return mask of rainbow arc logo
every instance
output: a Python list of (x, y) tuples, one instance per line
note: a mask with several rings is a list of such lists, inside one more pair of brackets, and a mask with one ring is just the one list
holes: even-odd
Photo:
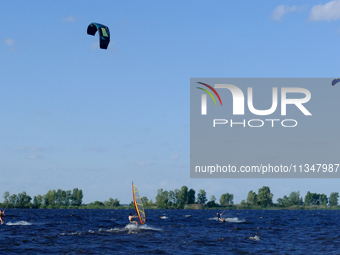
[[(202, 94), (202, 99), (201, 97), (202, 102), (201, 109), (201, 113), (202, 115), (206, 115), (207, 113), (207, 101), (206, 94)], [(211, 86), (207, 84), (200, 82), (196, 82), (198, 83), (205, 86), (211, 90), (217, 97), (218, 98), (221, 105), (222, 107), (222, 102), (220, 97), (216, 90)], [(209, 90), (199, 87), (197, 87), (197, 88), (206, 92), (213, 100), (215, 104), (216, 105), (217, 105), (216, 101), (213, 95)]]
[[(220, 103), (222, 107), (222, 102), (220, 97), (216, 90), (211, 86), (207, 84), (200, 82), (196, 82), (207, 87), (213, 91), (218, 98), (220, 102)], [(210, 95), (213, 100), (215, 104), (216, 105), (217, 105), (216, 101), (213, 95), (207, 90), (203, 88), (199, 87), (197, 87), (197, 88), (202, 90), (206, 92), (206, 93)]]

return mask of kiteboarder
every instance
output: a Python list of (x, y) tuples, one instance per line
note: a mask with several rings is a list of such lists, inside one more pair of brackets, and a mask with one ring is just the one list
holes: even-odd
[(224, 211), (220, 214), (218, 213), (217, 212), (217, 217), (221, 222), (225, 222), (225, 219), (221, 218), (221, 214), (222, 215)]
[(6, 215), (4, 214), (5, 210), (3, 211), (0, 210), (0, 219), (1, 225), (4, 224), (4, 221), (2, 217)]
[(132, 216), (131, 212), (129, 215), (129, 222), (132, 223), (136, 224), (137, 228), (138, 226), (138, 222), (131, 219), (135, 218), (139, 218), (138, 217), (137, 215)]

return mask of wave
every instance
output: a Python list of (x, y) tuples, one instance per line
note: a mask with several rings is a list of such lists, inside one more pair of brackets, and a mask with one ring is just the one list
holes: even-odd
[[(237, 223), (241, 223), (245, 222), (245, 219), (240, 219), (236, 217), (232, 218), (220, 218), (226, 221), (224, 222)], [(220, 220), (216, 217), (212, 218), (209, 218), (209, 220), (214, 220), (218, 221)]]
[(256, 241), (260, 241), (260, 238), (256, 235), (253, 237), (248, 237), (248, 239)]
[(70, 236), (75, 235), (79, 235), (82, 233), (80, 232), (73, 232), (69, 233), (62, 233), (59, 235), (64, 236), (69, 235)]
[(164, 219), (167, 219), (169, 217), (165, 216), (162, 216), (158, 218)]
[(63, 236), (68, 236), (79, 235), (90, 234), (94, 234), (102, 232), (117, 233), (123, 233), (127, 232), (128, 234), (133, 233), (137, 233), (141, 231), (162, 231), (162, 229), (157, 228), (149, 226), (148, 226), (145, 224), (141, 226), (140, 224), (138, 227), (134, 224), (127, 224), (125, 227), (121, 228), (112, 228), (107, 230), (100, 228), (97, 233), (97, 231), (89, 230), (85, 232), (77, 232), (62, 233), (58, 235)]
[(126, 229), (133, 230), (137, 230), (139, 229), (144, 230), (148, 230), (161, 231), (161, 229), (149, 226), (146, 224), (145, 224), (141, 226), (139, 224), (138, 228), (135, 224), (129, 224), (125, 226)]
[(25, 221), (20, 221), (18, 222), (9, 222), (5, 224), (7, 225), (31, 225), (33, 224)]
[(138, 225), (138, 227), (134, 224), (128, 224), (123, 228), (112, 228), (108, 230), (100, 229), (99, 228), (99, 232), (105, 231), (107, 232), (116, 233), (123, 232), (134, 233), (136, 232), (149, 230), (154, 231), (162, 231), (162, 229), (157, 228), (149, 226), (145, 224), (141, 226), (142, 225)]

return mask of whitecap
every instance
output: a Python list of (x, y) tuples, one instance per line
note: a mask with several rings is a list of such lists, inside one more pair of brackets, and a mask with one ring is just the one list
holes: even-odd
[[(232, 218), (220, 218), (226, 221), (224, 222), (237, 223), (241, 223), (245, 222), (245, 219), (240, 219), (236, 217)], [(220, 220), (216, 217), (212, 218), (209, 218), (209, 220), (213, 220), (218, 221)]]
[(147, 230), (162, 231), (162, 229), (157, 228), (149, 226), (146, 224), (143, 225), (138, 228), (142, 229)]
[(162, 229), (157, 228), (149, 226), (145, 224), (144, 225), (140, 225), (140, 223), (137, 227), (136, 225), (131, 223), (132, 224), (128, 224), (123, 228), (112, 228), (108, 230), (105, 230), (101, 229), (98, 231), (115, 232), (122, 232), (127, 231), (129, 235), (129, 233), (137, 233), (139, 231), (143, 230), (143, 231), (147, 230), (158, 231), (162, 231)]
[(138, 229), (138, 226), (136, 224), (130, 223), (131, 224), (127, 224), (125, 227), (125, 229), (129, 229), (130, 230), (134, 229)]
[(25, 221), (20, 221), (18, 222), (12, 222), (14, 223), (10, 222), (6, 223), (6, 225), (31, 225), (33, 224)]
[(245, 219), (239, 219), (236, 217), (232, 218), (225, 218), (224, 220), (228, 222), (239, 223), (245, 222)]
[(256, 241), (259, 241), (261, 239), (256, 235), (253, 237), (248, 237), (248, 239)]
[(75, 235), (79, 235), (82, 233), (80, 232), (73, 232), (69, 233), (62, 233), (58, 235), (63, 236), (69, 235), (70, 236)]

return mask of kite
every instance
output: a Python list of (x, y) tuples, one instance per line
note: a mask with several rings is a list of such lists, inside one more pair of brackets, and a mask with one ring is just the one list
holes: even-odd
[(332, 86), (333, 86), (339, 82), (340, 82), (340, 78), (336, 78), (338, 79), (334, 79), (332, 82)]
[(92, 35), (94, 36), (98, 30), (99, 38), (100, 49), (107, 49), (108, 46), (110, 41), (110, 34), (109, 29), (107, 26), (97, 23), (92, 23), (88, 26), (87, 30), (87, 34)]

